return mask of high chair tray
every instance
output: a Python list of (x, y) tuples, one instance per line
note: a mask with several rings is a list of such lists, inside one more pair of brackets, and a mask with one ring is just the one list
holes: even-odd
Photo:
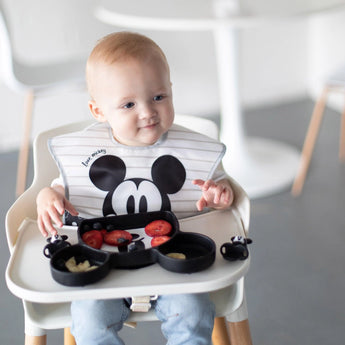
[[(190, 233), (196, 232), (211, 237), (216, 245), (216, 257), (213, 265), (206, 269), (192, 274), (171, 272), (156, 264), (138, 269), (112, 269), (106, 277), (98, 282), (82, 287), (72, 287), (59, 284), (52, 277), (50, 270), (50, 261), (42, 254), (42, 250), (46, 243), (46, 239), (42, 237), (38, 229), (36, 221), (28, 218), (23, 222), (19, 230), (17, 242), (6, 269), (6, 281), (9, 288), (12, 293), (22, 299), (34, 302), (45, 303), (57, 303), (80, 299), (96, 299), (119, 298), (134, 296), (188, 293), (199, 293), (221, 289), (234, 283), (244, 276), (249, 267), (250, 260), (230, 262), (223, 259), (219, 249), (222, 244), (229, 241), (230, 237), (237, 235), (245, 236), (241, 221), (232, 209), (224, 211), (215, 211), (180, 220), (179, 225), (181, 232)], [(78, 243), (77, 227), (70, 227), (64, 226), (58, 233), (68, 235), (68, 240), (73, 245)]]

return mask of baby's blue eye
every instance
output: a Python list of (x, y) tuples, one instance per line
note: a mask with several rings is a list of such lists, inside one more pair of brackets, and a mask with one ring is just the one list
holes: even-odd
[(156, 101), (161, 101), (163, 99), (163, 95), (160, 95), (156, 96), (153, 98), (155, 102)]
[(130, 102), (126, 104), (125, 103), (124, 108), (129, 109), (133, 107), (134, 107), (135, 104), (132, 102)]

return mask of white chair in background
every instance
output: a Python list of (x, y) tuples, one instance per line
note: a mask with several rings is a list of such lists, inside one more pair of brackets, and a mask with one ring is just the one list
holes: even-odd
[(16, 194), (19, 195), (25, 191), (30, 142), (30, 138), (32, 123), (32, 117), (35, 98), (43, 94), (53, 94), (60, 88), (70, 87), (84, 89), (85, 85), (84, 71), (86, 59), (70, 60), (62, 61), (55, 63), (36, 65), (27, 65), (17, 60), (14, 54), (10, 23), (6, 14), (6, 9), (2, 0), (0, 0), (0, 79), (12, 90), (26, 92), (25, 111), (22, 125), (23, 127), (22, 141), (19, 153)]
[[(33, 182), (29, 189), (24, 192), (12, 206), (6, 215), (6, 229), (8, 244), (11, 253), (13, 253), (19, 226), (26, 217), (33, 219), (37, 218), (35, 202), (37, 193), (44, 187), (50, 184), (52, 180), (59, 174), (58, 169), (48, 150), (47, 143), (48, 138), (58, 135), (79, 130), (92, 122), (86, 121), (68, 125), (41, 133), (34, 142), (34, 166), (35, 172)], [(211, 297), (216, 305), (217, 316), (213, 336), (213, 345), (230, 345), (231, 338), (231, 345), (252, 345), (244, 291), (244, 281), (242, 277), (237, 283), (220, 290), (212, 292)], [(65, 328), (65, 345), (75, 345), (74, 339), (69, 332), (71, 320), (70, 313), (70, 303), (44, 304), (23, 301), (24, 306), (25, 322), (26, 345), (46, 345), (46, 329), (54, 329)], [(178, 115), (175, 122), (184, 126), (216, 138), (218, 137), (218, 129), (214, 122), (206, 119), (183, 115)], [(235, 201), (233, 206), (236, 210), (242, 222), (245, 231), (248, 233), (250, 205), (248, 197), (241, 187), (234, 181), (230, 179), (235, 193)], [(127, 323), (158, 320), (153, 311), (145, 313), (132, 313)], [(230, 339), (227, 330), (226, 318), (228, 318), (230, 331)]]
[[(324, 85), (323, 90), (320, 96), (317, 100), (310, 121), (301, 155), (299, 167), (291, 191), (294, 196), (298, 196), (302, 191), (305, 181), (312, 156), (317, 137), (319, 132), (323, 117), (328, 95), (333, 92), (339, 92), (345, 94), (345, 66), (344, 66), (338, 70), (327, 79)], [(345, 162), (345, 105), (341, 117), (340, 131), (339, 152), (339, 159), (341, 162)]]

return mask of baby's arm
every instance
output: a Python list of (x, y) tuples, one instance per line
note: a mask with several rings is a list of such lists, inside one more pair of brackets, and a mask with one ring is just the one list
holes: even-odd
[(227, 179), (223, 179), (217, 182), (210, 180), (205, 181), (200, 179), (192, 180), (192, 183), (200, 187), (202, 191), (202, 196), (197, 202), (197, 209), (200, 211), (207, 207), (217, 209), (225, 209), (231, 206), (233, 202), (234, 198), (234, 194), (229, 181)]
[(73, 206), (65, 197), (65, 191), (63, 186), (59, 185), (55, 185), (52, 187), (47, 187), (42, 189), (39, 193), (36, 199), (37, 207), (37, 220), (39, 229), (44, 237), (47, 237), (50, 232), (53, 236), (57, 234), (57, 230), (53, 227), (52, 220), (58, 227), (62, 227), (63, 225), (61, 217), (66, 209), (71, 215), (78, 215), (78, 213)]

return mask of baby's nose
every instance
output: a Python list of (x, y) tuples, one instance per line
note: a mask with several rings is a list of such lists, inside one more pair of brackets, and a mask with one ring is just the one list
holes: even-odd
[(140, 117), (143, 118), (150, 118), (154, 116), (156, 112), (154, 108), (151, 104), (146, 104), (145, 106), (144, 104), (140, 112)]

